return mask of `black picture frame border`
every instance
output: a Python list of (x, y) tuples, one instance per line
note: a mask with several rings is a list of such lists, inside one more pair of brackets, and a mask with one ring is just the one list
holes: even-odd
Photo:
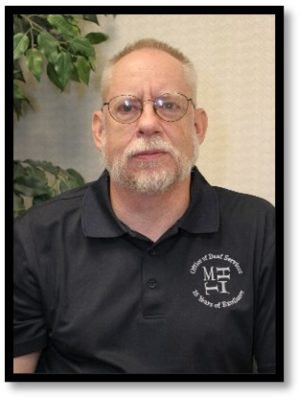
[[(5, 245), (6, 249), (5, 260), (5, 361), (5, 382), (12, 382), (172, 382), (284, 382), (284, 231), (284, 98), (284, 6), (155, 6), (144, 6), (5, 6), (5, 31), (6, 35), (5, 48), (5, 149)], [(12, 301), (13, 263), (12, 245), (13, 241), (13, 207), (12, 203), (13, 183), (13, 78), (13, 16), (17, 13), (41, 13), (54, 14), (58, 13), (133, 14), (168, 14), (173, 15), (192, 14), (197, 15), (210, 14), (215, 15), (244, 14), (275, 15), (275, 160), (276, 232), (276, 257), (278, 266), (276, 280), (276, 348), (277, 370), (275, 374), (78, 374), (13, 374), (13, 305)]]

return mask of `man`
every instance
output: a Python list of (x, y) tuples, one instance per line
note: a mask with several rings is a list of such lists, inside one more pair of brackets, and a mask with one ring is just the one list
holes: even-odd
[(96, 146), (103, 153), (106, 169), (98, 181), (67, 193), (33, 208), (16, 223), (15, 310), (15, 372), (70, 373), (229, 373), (275, 372), (274, 305), (274, 209), (266, 200), (210, 186), (195, 167), (199, 145), (204, 141), (208, 119), (204, 110), (196, 107), (196, 82), (192, 65), (182, 53), (161, 42), (149, 39), (140, 41), (128, 47), (112, 59), (104, 72), (102, 85), (103, 107), (93, 115), (93, 133)]

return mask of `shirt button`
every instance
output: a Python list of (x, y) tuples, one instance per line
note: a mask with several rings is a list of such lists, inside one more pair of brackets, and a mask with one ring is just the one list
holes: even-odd
[(154, 279), (149, 279), (147, 282), (147, 286), (151, 289), (155, 289), (157, 286), (157, 281)]
[(152, 250), (148, 253), (152, 256), (156, 256), (157, 255), (157, 251), (156, 250)]

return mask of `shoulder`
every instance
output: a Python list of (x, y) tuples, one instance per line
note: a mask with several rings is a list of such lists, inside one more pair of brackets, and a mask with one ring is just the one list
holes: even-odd
[(46, 223), (48, 226), (51, 222), (60, 221), (68, 216), (72, 215), (74, 216), (80, 212), (81, 206), (85, 195), (88, 189), (92, 183), (89, 183), (81, 187), (67, 191), (61, 194), (43, 202), (34, 205), (23, 215), (15, 219), (15, 226), (24, 226), (28, 224), (41, 224)]
[(262, 198), (253, 195), (242, 193), (215, 186), (213, 188), (216, 194), (218, 200), (220, 213), (221, 218), (226, 219), (237, 220), (241, 222), (247, 222), (250, 224), (255, 224), (255, 222), (264, 222), (269, 221), (274, 223), (275, 213), (275, 207), (268, 201)]
[(204, 203), (209, 203), (207, 209), (214, 207), (219, 210), (220, 214), (227, 215), (225, 214), (234, 215), (242, 214), (250, 216), (253, 215), (269, 213), (274, 213), (274, 206), (266, 200), (260, 197), (250, 194), (243, 193), (210, 184), (204, 177), (196, 167), (193, 172), (192, 190), (195, 189), (197, 201), (202, 201), (202, 208)]
[(274, 206), (268, 201), (260, 197), (254, 195), (242, 193), (216, 186), (212, 186), (216, 194), (219, 201), (220, 207), (225, 208), (231, 208), (246, 209), (250, 211), (249, 209), (253, 209), (255, 211), (270, 211), (274, 210)]
[(215, 192), (218, 199), (219, 207), (219, 215), (220, 231), (234, 243), (238, 245), (242, 242), (246, 248), (244, 248), (245, 254), (248, 254), (250, 248), (255, 249), (256, 254), (268, 254), (262, 252), (274, 252), (276, 223), (275, 214), (275, 208), (271, 203), (264, 199), (253, 195), (241, 193), (218, 187), (214, 187)]

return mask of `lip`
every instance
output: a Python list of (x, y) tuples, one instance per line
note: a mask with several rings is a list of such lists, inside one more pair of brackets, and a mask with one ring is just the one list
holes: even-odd
[(154, 159), (162, 156), (168, 153), (164, 152), (166, 151), (156, 150), (148, 150), (150, 151), (145, 151), (138, 153), (134, 155), (134, 158), (143, 159), (147, 160), (148, 159)]

